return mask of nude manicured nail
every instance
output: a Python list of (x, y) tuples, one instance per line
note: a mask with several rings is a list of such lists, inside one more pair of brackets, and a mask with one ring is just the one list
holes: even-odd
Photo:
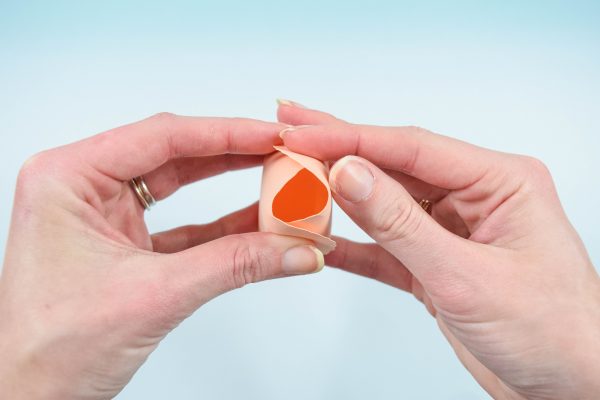
[(285, 136), (288, 134), (304, 128), (310, 127), (312, 125), (298, 125), (296, 126), (291, 126), (284, 129), (279, 133), (279, 136), (282, 138), (280, 139), (285, 139)]
[(317, 272), (323, 269), (324, 265), (324, 257), (321, 251), (315, 247), (310, 245), (303, 246), (300, 246), (289, 249), (282, 255), (282, 268), (285, 273), (292, 274), (303, 274)]
[(290, 100), (278, 98), (277, 101), (278, 104), (281, 105), (294, 107), (303, 108), (305, 109), (306, 107), (301, 104)]
[(348, 156), (337, 162), (333, 167), (330, 174), (330, 181), (334, 191), (344, 199), (351, 202), (359, 202), (368, 198), (372, 194), (374, 183), (374, 177), (368, 167), (354, 157)]

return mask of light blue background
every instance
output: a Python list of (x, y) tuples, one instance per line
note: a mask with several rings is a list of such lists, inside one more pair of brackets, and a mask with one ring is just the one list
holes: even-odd
[[(585, 242), (596, 266), (600, 264), (600, 174), (600, 7), (598, 2), (514, 1), (491, 2), (303, 1), (120, 2), (0, 1), (0, 180), (0, 244), (6, 241), (15, 177), (21, 163), (32, 153), (72, 141), (162, 111), (194, 115), (225, 115), (274, 119), (274, 97), (287, 97), (356, 122), (383, 124), (416, 124), (490, 148), (533, 155), (544, 160), (552, 171), (566, 210)], [(424, 307), (408, 295), (378, 283), (330, 269), (313, 276), (256, 284), (213, 300), (166, 338), (118, 399), (400, 399), (478, 399), (487, 397), (456, 359)], [(253, 202), (258, 197), (260, 169), (213, 178), (182, 190), (147, 214), (151, 230), (158, 231), (184, 224), (205, 222)], [(333, 232), (361, 240), (367, 238), (336, 208)], [(233, 185), (242, 187), (240, 196)]]

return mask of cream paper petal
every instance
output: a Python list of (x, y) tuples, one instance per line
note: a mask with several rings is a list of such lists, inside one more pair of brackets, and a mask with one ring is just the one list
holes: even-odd
[[(264, 163), (259, 208), (259, 230), (265, 232), (271, 232), (279, 234), (304, 238), (312, 240), (320, 251), (326, 254), (333, 250), (337, 244), (329, 237), (331, 229), (332, 207), (331, 193), (328, 181), (328, 168), (323, 162), (304, 155), (292, 152), (284, 146), (274, 146), (276, 152), (266, 158)], [(327, 190), (328, 197), (326, 205), (320, 212), (302, 219), (289, 222), (285, 222), (273, 215), (272, 207), (274, 199), (281, 190), (298, 172), (304, 168), (313, 174), (324, 186)]]

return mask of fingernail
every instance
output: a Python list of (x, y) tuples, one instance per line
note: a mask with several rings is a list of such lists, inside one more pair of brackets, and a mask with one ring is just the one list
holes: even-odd
[(330, 174), (330, 179), (334, 191), (344, 199), (351, 202), (359, 202), (368, 198), (372, 194), (374, 183), (374, 177), (368, 167), (354, 157), (348, 156), (335, 163)]
[(278, 98), (276, 100), (279, 105), (282, 105), (294, 107), (306, 109), (308, 107), (306, 107), (301, 104), (290, 100)]
[(282, 257), (282, 268), (285, 273), (292, 274), (303, 274), (317, 272), (323, 269), (324, 263), (324, 257), (321, 251), (316, 248), (316, 247), (308, 245), (293, 247), (285, 252)]
[(312, 126), (310, 125), (300, 125), (296, 126), (291, 126), (284, 129), (279, 133), (279, 135), (281, 139), (285, 139), (285, 136), (290, 133), (294, 132), (300, 129), (306, 128)]

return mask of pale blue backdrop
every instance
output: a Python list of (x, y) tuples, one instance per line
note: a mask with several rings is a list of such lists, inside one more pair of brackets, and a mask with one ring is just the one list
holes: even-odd
[[(600, 7), (598, 2), (563, 1), (434, 2), (374, 1), (128, 1), (0, 1), (0, 180), (0, 243), (5, 243), (16, 173), (21, 163), (32, 153), (72, 141), (162, 111), (194, 115), (225, 115), (274, 119), (275, 97), (287, 97), (353, 121), (381, 124), (416, 124), (490, 148), (533, 155), (544, 160), (552, 171), (567, 213), (583, 238), (596, 265), (600, 265), (600, 174)], [(460, 365), (422, 305), (408, 295), (378, 283), (328, 269), (319, 275), (253, 285), (212, 301), (166, 338), (118, 399), (479, 399), (487, 397)], [(225, 175), (185, 188), (147, 214), (153, 232), (189, 223), (203, 223), (253, 202), (258, 197), (260, 169)], [(367, 239), (336, 208), (333, 232), (357, 239)]]

